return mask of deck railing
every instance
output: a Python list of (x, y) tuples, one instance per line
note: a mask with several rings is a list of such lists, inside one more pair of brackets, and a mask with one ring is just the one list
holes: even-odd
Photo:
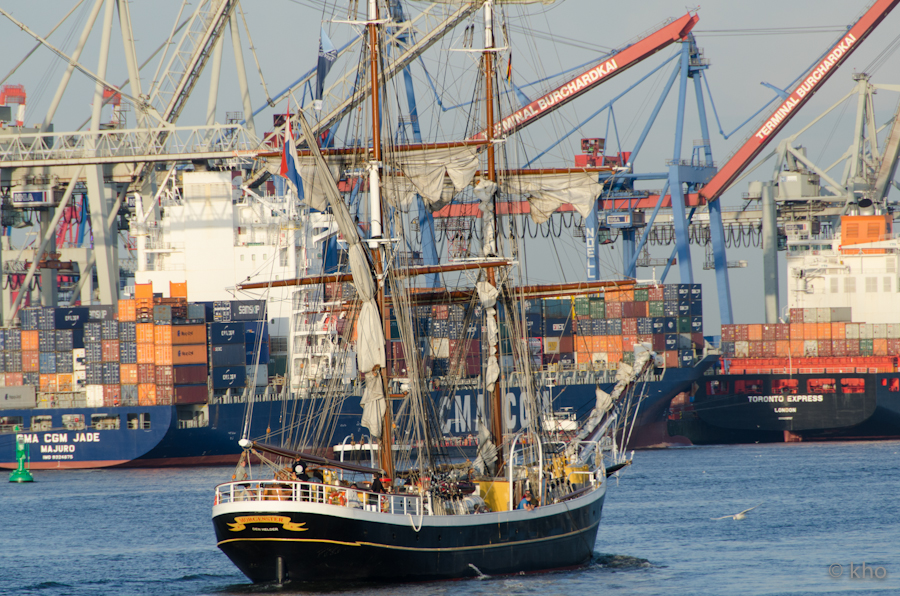
[(226, 483), (216, 487), (215, 504), (223, 504), (241, 502), (257, 502), (280, 501), (325, 504), (369, 511), (379, 511), (385, 513), (423, 515), (423, 497), (413, 494), (382, 494), (341, 486), (312, 482), (280, 481), (270, 480), (268, 481), (249, 481)]

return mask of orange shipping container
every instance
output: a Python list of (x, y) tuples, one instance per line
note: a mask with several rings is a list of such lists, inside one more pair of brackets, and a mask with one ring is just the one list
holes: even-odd
[(154, 325), (154, 343), (159, 346), (172, 346), (172, 325)]
[(623, 352), (623, 340), (622, 336), (607, 336), (607, 340), (608, 352)]
[(843, 322), (831, 322), (831, 339), (846, 339), (846, 330), (845, 332), (846, 324)]
[[(205, 364), (207, 361), (207, 351), (205, 343), (196, 345), (172, 346), (171, 353), (172, 364), (176, 365), (191, 364)], [(581, 344), (577, 344), (577, 351), (582, 351)]]
[(207, 339), (206, 324), (199, 324), (197, 325), (175, 325), (171, 327), (171, 343), (174, 345), (191, 345), (206, 344)]
[(592, 352), (592, 342), (591, 340), (592, 336), (586, 336), (580, 335), (575, 337), (575, 351), (580, 354), (581, 353), (588, 353), (588, 354)]
[(138, 384), (137, 364), (120, 364), (120, 383), (124, 385), (133, 385)]
[(22, 351), (22, 372), (39, 372), (40, 352), (36, 351)]
[(39, 351), (39, 331), (35, 330), (26, 330), (21, 332), (21, 349), (24, 351)]
[(154, 344), (154, 325), (151, 323), (136, 323), (136, 339), (138, 344)]
[(146, 384), (138, 384), (138, 399), (139, 405), (156, 405), (156, 385), (148, 383)]
[(804, 323), (804, 340), (813, 340), (817, 339), (817, 335), (818, 329), (817, 323)]
[(789, 340), (804, 340), (804, 323), (791, 323), (789, 326), (790, 332)]
[(588, 363), (592, 362), (592, 354), (587, 352), (583, 352), (579, 351), (576, 355), (576, 363)]
[(763, 324), (749, 324), (748, 327), (748, 335), (749, 341), (762, 341)]
[(152, 283), (141, 284), (135, 283), (135, 298), (140, 299), (149, 299), (152, 301), (153, 296), (153, 292)]
[(623, 361), (623, 355), (621, 351), (619, 352), (607, 352), (608, 358), (608, 363), (617, 363)]
[(187, 282), (170, 282), (170, 298), (182, 298), (187, 299)]
[(136, 302), (132, 299), (122, 299), (118, 301), (118, 320), (124, 322), (136, 321)]
[(828, 339), (832, 339), (831, 330), (831, 323), (816, 323), (817, 331), (817, 335), (816, 339), (821, 339), (823, 340)]
[(776, 357), (781, 358), (786, 358), (791, 356), (790, 349), (790, 340), (777, 340), (776, 343)]
[(805, 341), (801, 339), (790, 339), (790, 357), (804, 357), (804, 349)]
[(39, 390), (42, 392), (57, 392), (58, 390), (57, 378), (56, 374), (40, 374), (39, 379)]
[(137, 343), (137, 362), (140, 364), (155, 364), (155, 345), (151, 343)]
[(155, 365), (169, 365), (173, 364), (172, 360), (173, 356), (173, 350), (171, 345), (155, 345)]
[(887, 343), (887, 338), (877, 338), (873, 340), (873, 356), (887, 356), (889, 355)]
[(73, 391), (73, 373), (61, 373), (57, 375), (57, 381), (58, 391), (63, 392), (68, 392)]

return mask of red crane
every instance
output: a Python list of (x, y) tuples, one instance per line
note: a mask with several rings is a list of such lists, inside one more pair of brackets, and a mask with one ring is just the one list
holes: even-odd
[(743, 171), (823, 84), (900, 1), (900, 0), (876, 0), (864, 14), (815, 66), (802, 78), (789, 95), (770, 115), (763, 124), (734, 154), (719, 170), (700, 192), (701, 198), (707, 202), (715, 200), (732, 184)]
[[(699, 16), (688, 13), (644, 37), (583, 72), (497, 123), (494, 127), (494, 138), (499, 138), (510, 134), (567, 103), (578, 96), (604, 82), (673, 43), (685, 38), (699, 20)], [(468, 140), (485, 140), (487, 131), (483, 130)]]

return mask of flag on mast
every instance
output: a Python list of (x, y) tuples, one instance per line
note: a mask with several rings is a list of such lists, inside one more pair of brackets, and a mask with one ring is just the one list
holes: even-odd
[(285, 128), (282, 159), (279, 174), (286, 179), (287, 183), (301, 202), (305, 198), (302, 181), (299, 172), (299, 165), (297, 162), (296, 146), (293, 138), (289, 107), (285, 122)]
[(324, 30), (324, 28), (320, 28), (320, 36), (316, 77), (316, 92), (314, 102), (314, 109), (321, 110), (323, 105), (322, 97), (325, 79), (333, 64), (336, 59), (337, 53), (331, 41)]

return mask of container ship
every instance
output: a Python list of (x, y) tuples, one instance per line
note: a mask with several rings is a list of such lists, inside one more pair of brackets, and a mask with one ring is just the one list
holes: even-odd
[(831, 238), (789, 243), (788, 265), (790, 322), (777, 324), (723, 325), (721, 336), (722, 361), (715, 374), (703, 377), (692, 396), (678, 396), (671, 405), (668, 426), (670, 436), (684, 436), (696, 444), (898, 438), (900, 434), (900, 295), (898, 291), (898, 241), (893, 238), (892, 217), (886, 214), (841, 216), (840, 230)]
[[(131, 221), (138, 259), (131, 297), (108, 306), (28, 307), (19, 310), (17, 325), (1, 330), (3, 399), (0, 403), (0, 467), (13, 467), (15, 434), (26, 434), (33, 469), (210, 464), (235, 462), (241, 453), (236, 441), (243, 435), (276, 443), (284, 438), (270, 434), (287, 415), (300, 416), (319, 407), (329, 383), (359, 384), (355, 355), (354, 296), (349, 283), (325, 283), (297, 288), (273, 288), (235, 301), (236, 289), (222, 281), (257, 277), (264, 263), (275, 267), (264, 275), (286, 278), (317, 272), (340, 272), (347, 255), (330, 215), (308, 211), (287, 214), (271, 207), (288, 204), (285, 194), (269, 181), (256, 196), (233, 186), (241, 172), (184, 172), (171, 193), (162, 195), (157, 222)], [(717, 358), (707, 354), (702, 325), (702, 295), (699, 285), (637, 285), (631, 282), (525, 301), (524, 312), (515, 313), (525, 324), (533, 371), (540, 376), (547, 416), (572, 421), (588, 415), (596, 400), (596, 389), (612, 390), (619, 365), (633, 361), (635, 349), (651, 349), (659, 355), (652, 380), (643, 386), (631, 446), (666, 446), (666, 407), (673, 396), (688, 389)], [(480, 386), (482, 320), (477, 308), (451, 304), (422, 305), (417, 332), (423, 361), (433, 380), (433, 398), (448, 446), (463, 444), (475, 434), (483, 403)], [(344, 402), (330, 441), (362, 440), (360, 389)], [(507, 386), (508, 428), (516, 433), (525, 415), (515, 380)], [(388, 350), (393, 374), (402, 379), (407, 362), (399, 341)], [(501, 366), (512, 367), (510, 328), (501, 322)], [(169, 288), (168, 297), (152, 289)]]

